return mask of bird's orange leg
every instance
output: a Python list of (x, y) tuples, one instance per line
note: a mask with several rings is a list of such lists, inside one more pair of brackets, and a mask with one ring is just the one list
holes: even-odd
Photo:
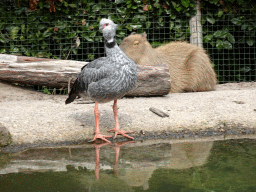
[(95, 130), (94, 135), (95, 133), (94, 139), (93, 139), (88, 142), (92, 142), (96, 140), (96, 139), (100, 139), (108, 143), (110, 143), (110, 141), (109, 141), (105, 138), (110, 137), (112, 136), (107, 136), (100, 134), (99, 125), (99, 115), (100, 113), (98, 109), (98, 102), (95, 102), (95, 106), (94, 110), (95, 116)]
[(96, 179), (99, 179), (100, 165), (100, 161), (99, 156), (100, 156), (99, 152), (100, 154), (100, 149), (102, 146), (109, 145), (109, 143), (104, 143), (99, 145), (97, 144), (93, 144), (95, 148), (96, 155), (95, 158), (96, 156), (95, 169), (95, 173)]
[(119, 124), (117, 112), (117, 100), (114, 100), (113, 109), (115, 121), (115, 128), (113, 129), (107, 130), (110, 131), (114, 131), (115, 133), (114, 139), (115, 138), (116, 138), (117, 135), (123, 135), (123, 136), (128, 138), (134, 140), (134, 138), (126, 134), (127, 133), (132, 133), (135, 131), (128, 132), (121, 130)]
[(113, 168), (115, 176), (118, 176), (118, 163), (120, 148), (121, 146), (129, 143), (133, 143), (135, 141), (125, 141), (127, 142), (120, 143), (116, 143), (114, 146), (115, 151), (116, 155), (115, 158), (115, 162)]

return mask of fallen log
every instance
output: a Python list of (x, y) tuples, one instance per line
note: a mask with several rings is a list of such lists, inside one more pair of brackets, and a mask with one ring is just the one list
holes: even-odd
[[(15, 83), (37, 85), (48, 86), (56, 88), (67, 88), (69, 84), (71, 87), (75, 80), (82, 67), (87, 63), (85, 62), (74, 61), (64, 60), (54, 60), (50, 61), (46, 61), (29, 63), (8, 63), (0, 64), (0, 81), (6, 81)], [(157, 66), (138, 66), (138, 80), (136, 85), (134, 89), (125, 96), (159, 96), (168, 94), (170, 90), (170, 77), (168, 67), (165, 65), (159, 65)]]
[(144, 66), (143, 66), (139, 65), (141, 66), (138, 66), (138, 80), (134, 89), (126, 94), (126, 96), (158, 96), (167, 95), (170, 91), (171, 85), (170, 78), (169, 69), (167, 65)]

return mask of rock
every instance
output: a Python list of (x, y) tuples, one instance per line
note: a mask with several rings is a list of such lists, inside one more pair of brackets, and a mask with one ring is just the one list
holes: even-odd
[(4, 127), (0, 122), (0, 147), (2, 147), (8, 145), (8, 144), (11, 140), (10, 133), (7, 129), (8, 128)]
[(241, 101), (231, 101), (237, 104), (245, 104), (245, 102)]
[(157, 115), (161, 117), (169, 117), (169, 115), (161, 110), (157, 109), (153, 107), (152, 107), (148, 109)]

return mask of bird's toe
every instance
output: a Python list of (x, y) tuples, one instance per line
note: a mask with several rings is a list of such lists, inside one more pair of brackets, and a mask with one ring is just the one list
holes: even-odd
[(96, 133), (93, 139), (89, 141), (90, 143), (96, 141), (98, 139), (100, 139), (108, 143), (112, 143), (110, 141), (105, 138), (111, 137), (113, 136), (109, 136), (103, 135), (98, 133), (97, 135)]
[(116, 135), (121, 135), (128, 138), (132, 140), (134, 140), (134, 138), (126, 134), (133, 133), (135, 132), (133, 131), (128, 131), (130, 132), (126, 131), (113, 129), (111, 129), (107, 131), (114, 131), (115, 132), (114, 139), (118, 136)]

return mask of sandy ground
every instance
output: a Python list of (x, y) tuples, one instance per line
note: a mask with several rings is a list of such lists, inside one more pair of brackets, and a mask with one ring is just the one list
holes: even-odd
[[(236, 127), (256, 128), (256, 82), (238, 83), (218, 85), (216, 91), (208, 92), (180, 93), (170, 94), (163, 97), (155, 97), (125, 98), (118, 100), (119, 116), (121, 128), (128, 131), (131, 130), (138, 134), (141, 133), (141, 130), (148, 132), (179, 131), (186, 129), (194, 131), (199, 130), (204, 130), (209, 128), (218, 129), (225, 127), (233, 128)], [(83, 100), (78, 100), (66, 106), (64, 102), (67, 96), (59, 95), (48, 95), (25, 88), (23, 88), (5, 83), (0, 83), (0, 123), (6, 127), (11, 133), (13, 144), (60, 142), (92, 139), (94, 130), (94, 104), (83, 104)], [(99, 105), (100, 115), (100, 128), (102, 133), (108, 135), (113, 135), (113, 133), (108, 133), (107, 130), (114, 127), (114, 121), (112, 109), (112, 102)], [(162, 118), (153, 113), (148, 109), (154, 107), (168, 113), (169, 117)]]

